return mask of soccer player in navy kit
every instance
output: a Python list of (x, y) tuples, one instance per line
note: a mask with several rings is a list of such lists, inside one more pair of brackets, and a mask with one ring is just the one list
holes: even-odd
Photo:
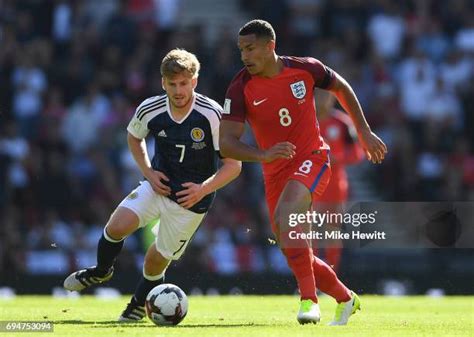
[[(121, 202), (110, 218), (98, 243), (97, 266), (77, 271), (68, 276), (64, 282), (64, 288), (73, 291), (80, 291), (92, 285), (107, 281), (113, 276), (113, 265), (122, 247), (125, 238), (151, 221), (160, 218), (160, 223), (152, 229), (157, 239), (149, 248), (145, 256), (142, 277), (130, 302), (119, 318), (119, 321), (139, 321), (145, 316), (144, 302), (149, 291), (163, 281), (165, 271), (171, 260), (177, 260), (183, 253), (203, 219), (213, 200), (216, 190), (224, 186), (237, 177), (241, 170), (241, 162), (237, 160), (222, 158), (223, 166), (217, 170), (217, 161), (219, 150), (219, 128), (222, 111), (221, 106), (211, 99), (195, 92), (200, 65), (195, 55), (184, 50), (176, 49), (169, 52), (164, 58), (161, 65), (162, 85), (167, 94), (148, 98), (139, 105), (127, 128), (129, 148), (142, 173), (146, 179)], [(148, 156), (144, 139), (150, 133), (155, 139), (155, 154), (151, 163)]]

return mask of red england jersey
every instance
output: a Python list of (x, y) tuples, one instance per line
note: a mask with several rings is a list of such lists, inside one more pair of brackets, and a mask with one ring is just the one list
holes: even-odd
[[(283, 70), (277, 75), (271, 78), (253, 76), (244, 68), (233, 79), (227, 91), (224, 106), (223, 119), (240, 122), (248, 121), (254, 133), (257, 142), (260, 149), (267, 149), (280, 142), (288, 141), (296, 146), (296, 155), (293, 161), (300, 160), (318, 150), (329, 149), (320, 134), (316, 113), (314, 98), (314, 88), (327, 89), (332, 85), (335, 75), (333, 71), (316, 59), (308, 57), (297, 57), (279, 56), (284, 65)], [(292, 160), (278, 159), (270, 163), (263, 163), (263, 168), (265, 176), (271, 176), (291, 165)]]

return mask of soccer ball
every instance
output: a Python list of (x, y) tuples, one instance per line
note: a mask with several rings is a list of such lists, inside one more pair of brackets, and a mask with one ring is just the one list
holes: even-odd
[(145, 307), (148, 318), (157, 325), (177, 325), (185, 318), (188, 308), (188, 300), (186, 295), (178, 286), (171, 284), (161, 284), (152, 289), (148, 294), (145, 303)]

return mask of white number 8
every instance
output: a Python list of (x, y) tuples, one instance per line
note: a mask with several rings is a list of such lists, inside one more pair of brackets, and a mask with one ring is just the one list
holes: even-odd
[(279, 111), (280, 121), (281, 125), (285, 127), (289, 126), (292, 122), (291, 116), (289, 114), (289, 110), (286, 108), (281, 108)]
[(313, 164), (311, 160), (305, 160), (302, 165), (299, 167), (299, 171), (305, 174), (308, 174), (311, 170), (311, 168)]

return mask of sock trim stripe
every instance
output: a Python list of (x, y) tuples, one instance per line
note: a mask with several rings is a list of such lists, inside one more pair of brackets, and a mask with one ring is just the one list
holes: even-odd
[(146, 280), (151, 281), (157, 281), (161, 279), (165, 280), (164, 279), (164, 275), (165, 277), (166, 268), (161, 274), (153, 276), (149, 275), (146, 274), (144, 268), (143, 269), (143, 276)]
[(106, 229), (106, 227), (104, 227), (103, 234), (105, 239), (110, 242), (113, 243), (118, 243), (124, 240), (126, 238), (119, 239), (121, 240), (116, 240), (110, 237), (107, 232)]

